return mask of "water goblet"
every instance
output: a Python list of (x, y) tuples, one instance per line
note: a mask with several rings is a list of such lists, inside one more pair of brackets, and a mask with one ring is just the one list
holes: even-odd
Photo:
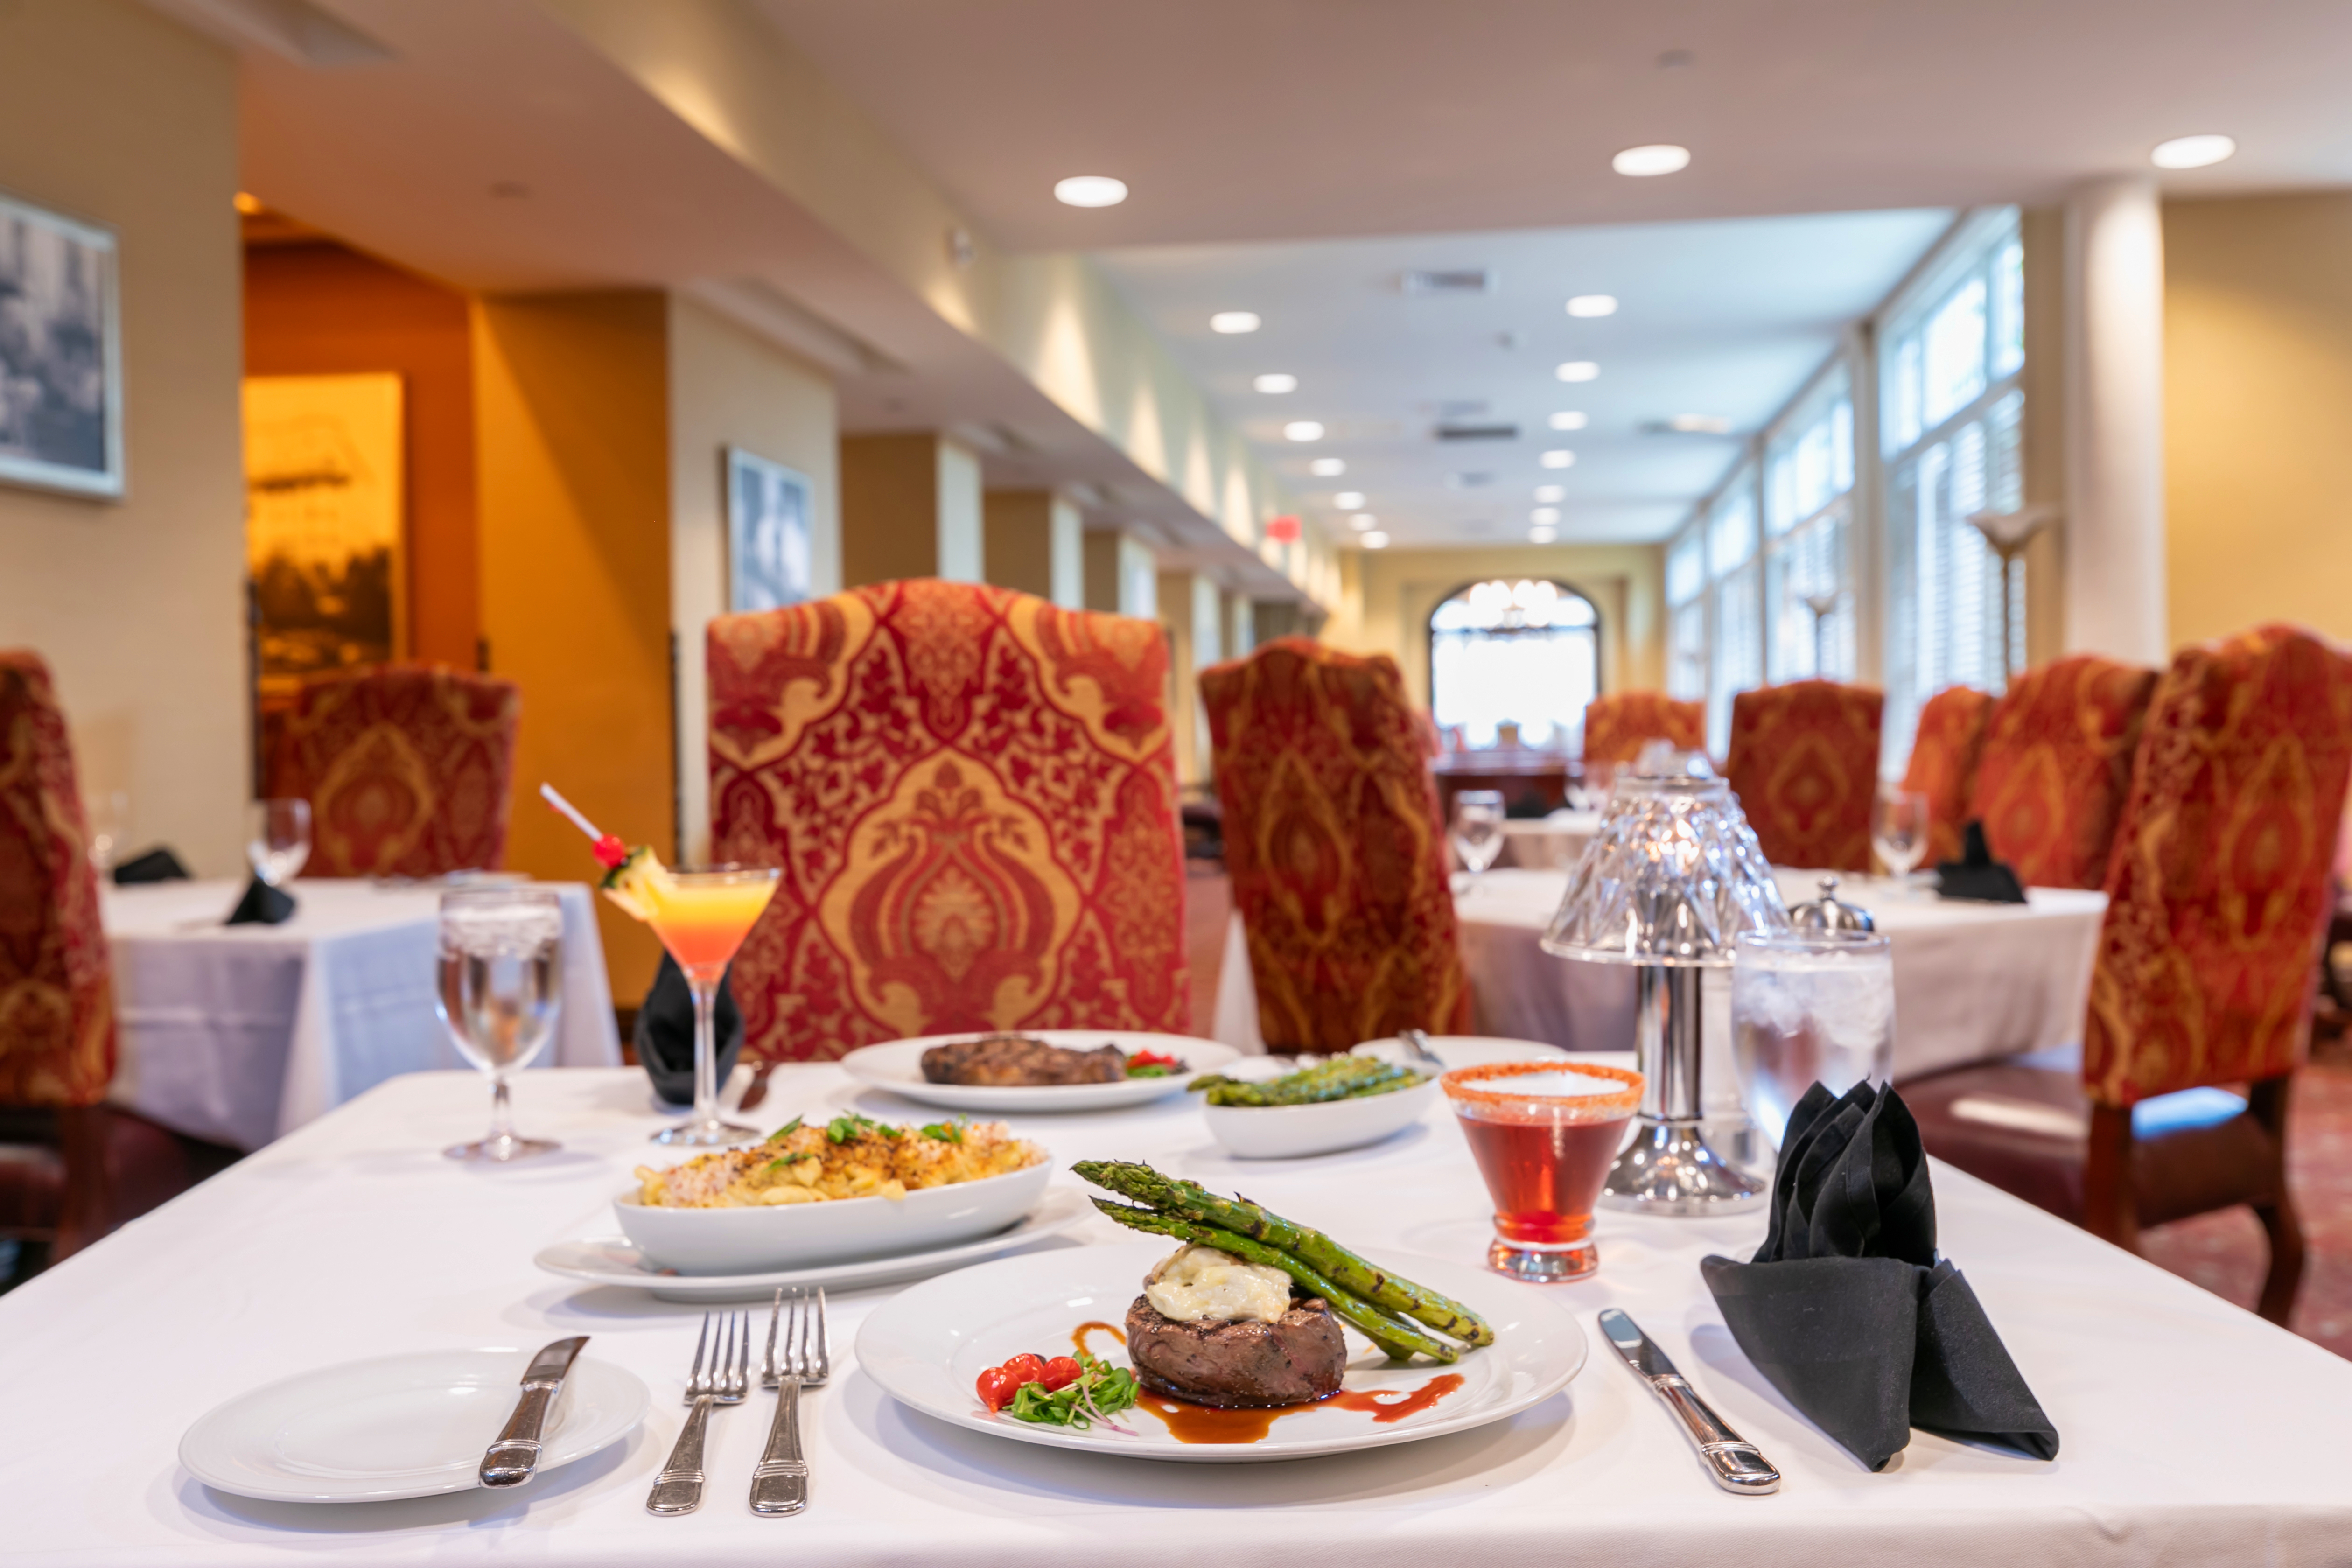
[(1885, 934), (1840, 930), (1744, 932), (1735, 946), (1731, 1004), (1735, 1067), (1746, 1110), (1776, 1150), (1781, 1142), (1793, 1105), (1815, 1081), (1839, 1095), (1864, 1079), (1884, 1085), (1891, 1076), (1895, 1008), (1891, 949)]
[(488, 886), (451, 889), (440, 899), (438, 972), (435, 1008), (460, 1054), (494, 1081), (491, 1125), (484, 1139), (444, 1150), (450, 1158), (502, 1163), (557, 1151), (558, 1142), (519, 1136), (512, 1130), (508, 1076), (536, 1059), (552, 1037), (560, 1011), (562, 913), (556, 889), (531, 886)]
[(1475, 877), (1484, 873), (1498, 857), (1504, 845), (1503, 828), (1505, 807), (1501, 792), (1490, 790), (1466, 790), (1455, 794), (1451, 837), (1455, 850), (1465, 868)]
[(1873, 847), (1890, 876), (1898, 879), (1907, 876), (1927, 854), (1930, 824), (1929, 798), (1923, 793), (1905, 790), (1898, 785), (1881, 784), (1874, 803), (1871, 832)]
[(296, 877), (306, 863), (312, 845), (310, 804), (298, 797), (256, 801), (248, 809), (247, 857), (257, 877), (268, 886), (277, 889)]
[(1439, 1079), (1489, 1189), (1496, 1234), (1486, 1259), (1491, 1269), (1535, 1284), (1589, 1279), (1600, 1263), (1591, 1231), (1594, 1205), (1643, 1093), (1645, 1079), (1638, 1070), (1541, 1058), (1449, 1070)]

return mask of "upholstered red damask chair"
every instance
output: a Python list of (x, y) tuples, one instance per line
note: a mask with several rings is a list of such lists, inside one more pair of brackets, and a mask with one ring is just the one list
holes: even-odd
[(1867, 870), (1871, 862), (1870, 823), (1878, 774), (1883, 699), (1878, 688), (1809, 679), (1738, 693), (1734, 699), (1726, 775), (1769, 860), (1773, 864), (1834, 870)]
[(304, 874), (334, 877), (390, 876), (429, 877), (464, 869), (497, 868), (502, 862), (509, 820), (511, 776), (520, 703), (512, 682), (441, 667), (385, 666), (308, 679), (277, 729), (265, 792), (272, 798), (303, 798), (312, 805), (313, 847)]
[(1970, 814), (1984, 822), (1988, 846), (1995, 858), (2010, 864), (2027, 886), (2099, 888), (2103, 883), (2144, 720), (2158, 672), (2088, 654), (2056, 660), (2021, 674), (1996, 704), (1988, 721)]
[(1924, 864), (1930, 866), (1961, 858), (1964, 828), (1972, 815), (1973, 792), (1993, 698), (1988, 693), (1964, 686), (1952, 686), (1935, 694), (1922, 708), (1902, 787), (1928, 798), (1929, 833)]
[(1588, 762), (1631, 763), (1648, 742), (1664, 738), (1679, 749), (1700, 750), (1705, 746), (1705, 708), (1702, 702), (1676, 700), (1656, 691), (1636, 690), (1601, 695), (1585, 709), (1582, 757)]
[[(2105, 885), (2109, 902), (2097, 952), (2079, 1073), (2011, 1061), (1941, 1074), (1902, 1086), (1931, 1152), (2128, 1248), (2143, 1227), (2241, 1203), (2250, 1204), (2269, 1234), (2273, 1253), (2260, 1310), (2284, 1324), (2299, 1281), (2304, 1243), (2284, 1177), (2284, 1141), (2289, 1088), (2308, 1040), (2315, 954), (2329, 911), (2329, 868), (2352, 761), (2352, 659), (2305, 631), (2275, 626), (2178, 653), (2149, 704)], [(2250, 1087), (2244, 1106), (2209, 1093), (2218, 1109), (2163, 1097), (2238, 1084)]]
[(30, 652), (0, 650), (0, 1237), (44, 1244), (54, 1261), (184, 1189), (190, 1178), (180, 1145), (168, 1131), (103, 1103), (116, 1066), (116, 1032), (111, 984), (95, 873), (87, 857), (85, 823), (64, 721), (45, 663)]
[(1272, 1050), (1333, 1053), (1409, 1028), (1463, 1034), (1470, 1028), (1471, 996), (1458, 946), (1437, 794), (1399, 671), (1390, 658), (1349, 656), (1303, 637), (1283, 637), (1200, 674), (1225, 825), (1226, 862), (1247, 940), (1263, 1037)]
[(782, 867), (779, 892), (735, 961), (732, 982), (754, 1058), (826, 1060), (867, 1044), (940, 1032), (1027, 1028), (1189, 1029), (1190, 994), (1183, 936), (1184, 881), (1167, 699), (1168, 653), (1160, 627), (1147, 620), (1061, 609), (1041, 599), (986, 586), (923, 579), (875, 584), (793, 607), (716, 618), (709, 629), (712, 858)]

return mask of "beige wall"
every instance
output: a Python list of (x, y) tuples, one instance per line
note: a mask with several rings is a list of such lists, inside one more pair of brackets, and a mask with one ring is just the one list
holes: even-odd
[(842, 584), (836, 397), (829, 376), (697, 304), (673, 296), (669, 304), (668, 339), (671, 611), (677, 643), (677, 731), (680, 856), (688, 865), (707, 861), (709, 844), (708, 691), (705, 633), (709, 621), (728, 607), (725, 448), (732, 446), (797, 470), (810, 481), (812, 591), (818, 596), (838, 591)]
[(239, 396), (241, 247), (235, 210), (237, 146), (235, 62), (226, 51), (125, 0), (0, 6), (0, 190), (28, 203), (112, 228), (118, 236), (128, 495), (121, 501), (90, 500), (0, 484), (0, 647), (30, 647), (49, 661), (71, 723), (84, 794), (129, 792), (136, 843), (169, 842), (202, 875), (231, 875), (242, 868), (243, 806), (250, 789)]
[(1529, 546), (1506, 548), (1359, 552), (1346, 553), (1340, 608), (1322, 631), (1323, 639), (1351, 652), (1389, 654), (1397, 659), (1412, 699), (1420, 707), (1429, 703), (1427, 618), (1442, 600), (1471, 583), (1489, 578), (1549, 577), (1567, 583), (1593, 600), (1601, 616), (1601, 684), (1604, 690), (1660, 688), (1665, 676), (1662, 545)]
[(1076, 504), (1050, 489), (988, 491), (984, 499), (985, 579), (988, 583), (1030, 594), (1067, 608), (1085, 608), (1081, 513)]
[(2169, 203), (2165, 205), (2168, 570), (2170, 634), (2176, 644), (2218, 637), (2273, 618), (2300, 622), (2340, 639), (2352, 635), (2352, 192)]

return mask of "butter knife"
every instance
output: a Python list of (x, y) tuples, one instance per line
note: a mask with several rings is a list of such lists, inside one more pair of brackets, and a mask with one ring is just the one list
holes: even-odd
[(1778, 1491), (1782, 1476), (1754, 1446), (1744, 1439), (1697, 1395), (1669, 1358), (1623, 1311), (1612, 1308), (1599, 1313), (1599, 1328), (1621, 1357), (1679, 1417), (1718, 1486), (1738, 1495), (1764, 1495)]
[(573, 1361), (589, 1338), (583, 1335), (551, 1342), (534, 1356), (523, 1376), (517, 1404), (504, 1429), (487, 1449), (478, 1470), (479, 1484), (487, 1488), (514, 1487), (528, 1481), (534, 1473), (541, 1452), (541, 1436), (546, 1419)]

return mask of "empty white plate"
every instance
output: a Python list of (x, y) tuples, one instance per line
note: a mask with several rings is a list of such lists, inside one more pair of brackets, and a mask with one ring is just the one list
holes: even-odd
[[(180, 1444), (181, 1463), (204, 1484), (232, 1493), (267, 1500), (312, 1502), (380, 1501), (474, 1489), (483, 1454), (513, 1410), (534, 1347), (405, 1352), (345, 1363), (304, 1373), (250, 1391), (217, 1406), (190, 1427)], [(622, 1368), (583, 1355), (573, 1363), (542, 1439), (541, 1474), (589, 1456), (626, 1436), (645, 1418), (650, 1394), (641, 1380)]]
[(1024, 1030), (1020, 1033), (1051, 1045), (1074, 1049), (1096, 1049), (1108, 1043), (1129, 1056), (1146, 1050), (1177, 1058), (1187, 1064), (1185, 1073), (1086, 1084), (991, 1087), (929, 1083), (922, 1076), (920, 1058), (931, 1047), (981, 1038), (973, 1033), (919, 1037), (863, 1047), (842, 1058), (839, 1065), (857, 1081), (920, 1103), (990, 1117), (1011, 1113), (1102, 1111), (1144, 1104), (1182, 1091), (1194, 1074), (1219, 1070), (1240, 1055), (1231, 1047), (1195, 1037), (1122, 1030)]

